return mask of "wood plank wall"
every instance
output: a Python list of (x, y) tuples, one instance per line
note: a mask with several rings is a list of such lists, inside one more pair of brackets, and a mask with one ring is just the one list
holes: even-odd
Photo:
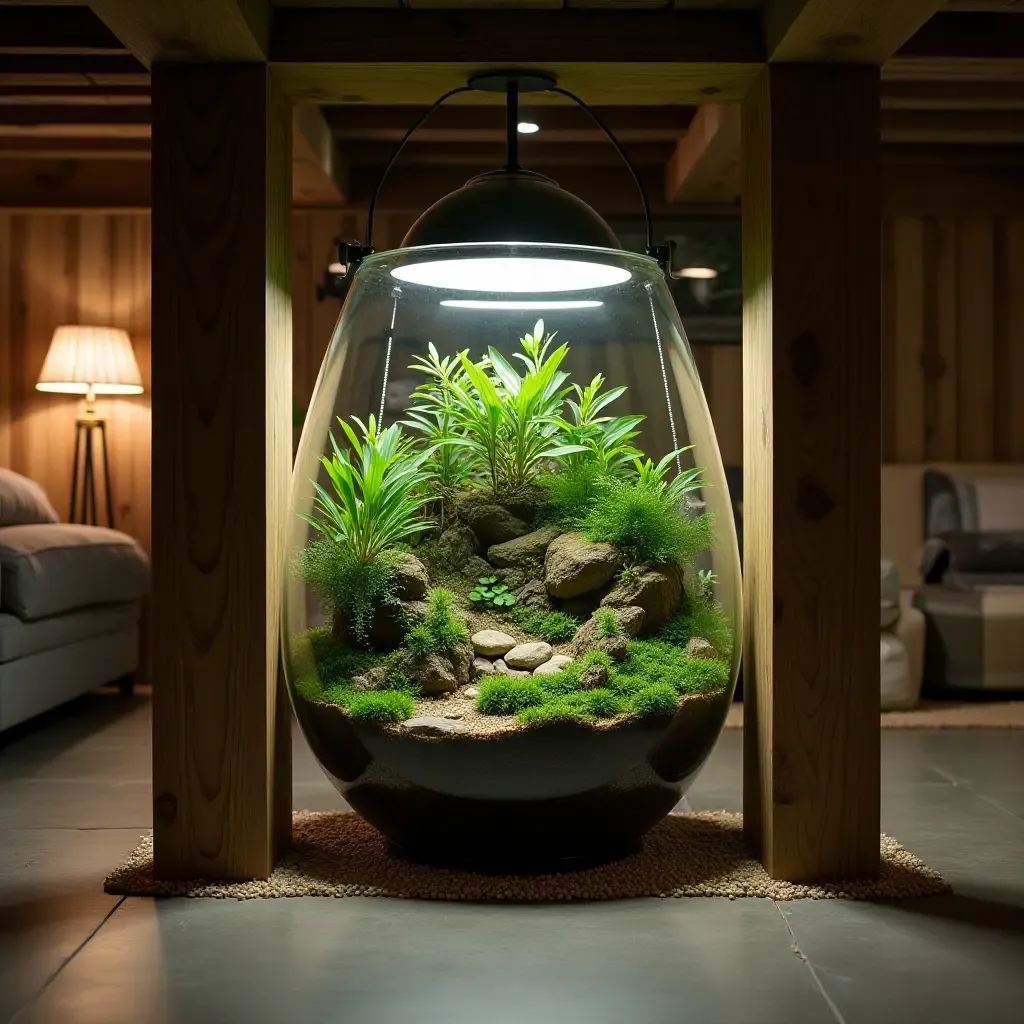
[[(1024, 461), (1024, 216), (885, 216), (883, 227), (883, 376), (882, 461)], [(0, 213), (0, 463), (39, 480), (62, 515), (67, 513), (74, 420), (77, 401), (33, 389), (54, 328), (64, 322), (108, 323), (129, 330), (147, 389), (142, 396), (103, 401), (111, 426), (110, 446), (118, 524), (149, 549), (149, 216), (142, 213)], [(294, 404), (304, 414), (341, 305), (335, 300), (317, 303), (314, 291), (331, 256), (333, 236), (362, 237), (365, 217), (361, 212), (296, 211), (293, 222)], [(726, 466), (742, 462), (741, 352), (737, 346), (694, 346), (694, 351)], [(416, 215), (411, 211), (382, 212), (375, 231), (377, 248), (395, 247)]]

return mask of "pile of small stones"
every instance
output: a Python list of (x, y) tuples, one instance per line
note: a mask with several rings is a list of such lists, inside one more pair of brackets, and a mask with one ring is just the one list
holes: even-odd
[(576, 872), (521, 877), (462, 872), (412, 863), (394, 856), (382, 835), (352, 812), (301, 812), (293, 814), (293, 844), (266, 882), (207, 883), (200, 880), (160, 881), (153, 878), (152, 837), (148, 837), (104, 882), (107, 893), (141, 896), (167, 895), (235, 899), (311, 896), (367, 896), (440, 900), (522, 902), (619, 899), (643, 897), (758, 897), (776, 900), (817, 899), (884, 900), (949, 893), (949, 883), (889, 836), (880, 837), (881, 869), (875, 880), (806, 885), (772, 880), (744, 848), (741, 815), (722, 811), (668, 815), (644, 837), (642, 851), (622, 860)]
[(499, 674), (515, 677), (541, 676), (555, 674), (572, 662), (573, 658), (555, 653), (549, 643), (542, 641), (520, 643), (507, 633), (493, 629), (484, 629), (473, 634), (470, 639), (475, 654), (471, 668), (471, 674), (474, 679)]

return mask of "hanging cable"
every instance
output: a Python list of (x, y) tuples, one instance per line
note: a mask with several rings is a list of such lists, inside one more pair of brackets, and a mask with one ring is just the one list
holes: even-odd
[(368, 210), (367, 231), (367, 246), (372, 252), (374, 218), (377, 201), (382, 187), (387, 176), (410, 138), (436, 109), (448, 99), (453, 96), (463, 92), (474, 91), (468, 86), (460, 86), (445, 93), (435, 101), (432, 105), (407, 131), (392, 154), (380, 177), (372, 195)]
[(626, 166), (635, 183), (643, 204), (646, 232), (646, 249), (649, 255), (653, 249), (653, 229), (650, 202), (645, 188), (632, 162), (621, 145), (603, 119), (579, 97), (558, 85), (548, 90), (565, 96), (574, 102), (585, 111), (613, 145)]

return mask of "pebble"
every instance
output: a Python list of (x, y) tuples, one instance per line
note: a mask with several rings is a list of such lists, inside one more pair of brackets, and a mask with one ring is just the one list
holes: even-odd
[(502, 656), (517, 646), (513, 637), (501, 631), (492, 629), (486, 629), (474, 633), (471, 637), (471, 642), (477, 654), (489, 657)]
[(505, 653), (504, 658), (505, 663), (511, 668), (532, 670), (551, 659), (553, 654), (552, 646), (543, 640), (516, 645)]
[(561, 671), (567, 665), (573, 662), (573, 658), (563, 655), (555, 654), (546, 662), (538, 666), (532, 672), (536, 676), (554, 675)]
[(476, 698), (479, 694), (479, 690), (475, 687), (466, 687), (462, 692), (463, 696), (470, 698)]
[(416, 716), (405, 721), (400, 725), (408, 732), (415, 735), (445, 735), (465, 731), (466, 725), (437, 716)]

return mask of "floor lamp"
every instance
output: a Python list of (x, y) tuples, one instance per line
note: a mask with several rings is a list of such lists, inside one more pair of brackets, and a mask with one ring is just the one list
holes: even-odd
[[(107, 525), (114, 527), (114, 517), (105, 420), (97, 415), (95, 398), (99, 395), (131, 395), (143, 392), (139, 370), (128, 333), (118, 328), (72, 325), (59, 326), (54, 333), (36, 388), (43, 392), (85, 395), (85, 410), (77, 419), (71, 489), (69, 522), (99, 525), (96, 478), (99, 473), (103, 474)], [(97, 458), (93, 441), (96, 435), (100, 438)]]

